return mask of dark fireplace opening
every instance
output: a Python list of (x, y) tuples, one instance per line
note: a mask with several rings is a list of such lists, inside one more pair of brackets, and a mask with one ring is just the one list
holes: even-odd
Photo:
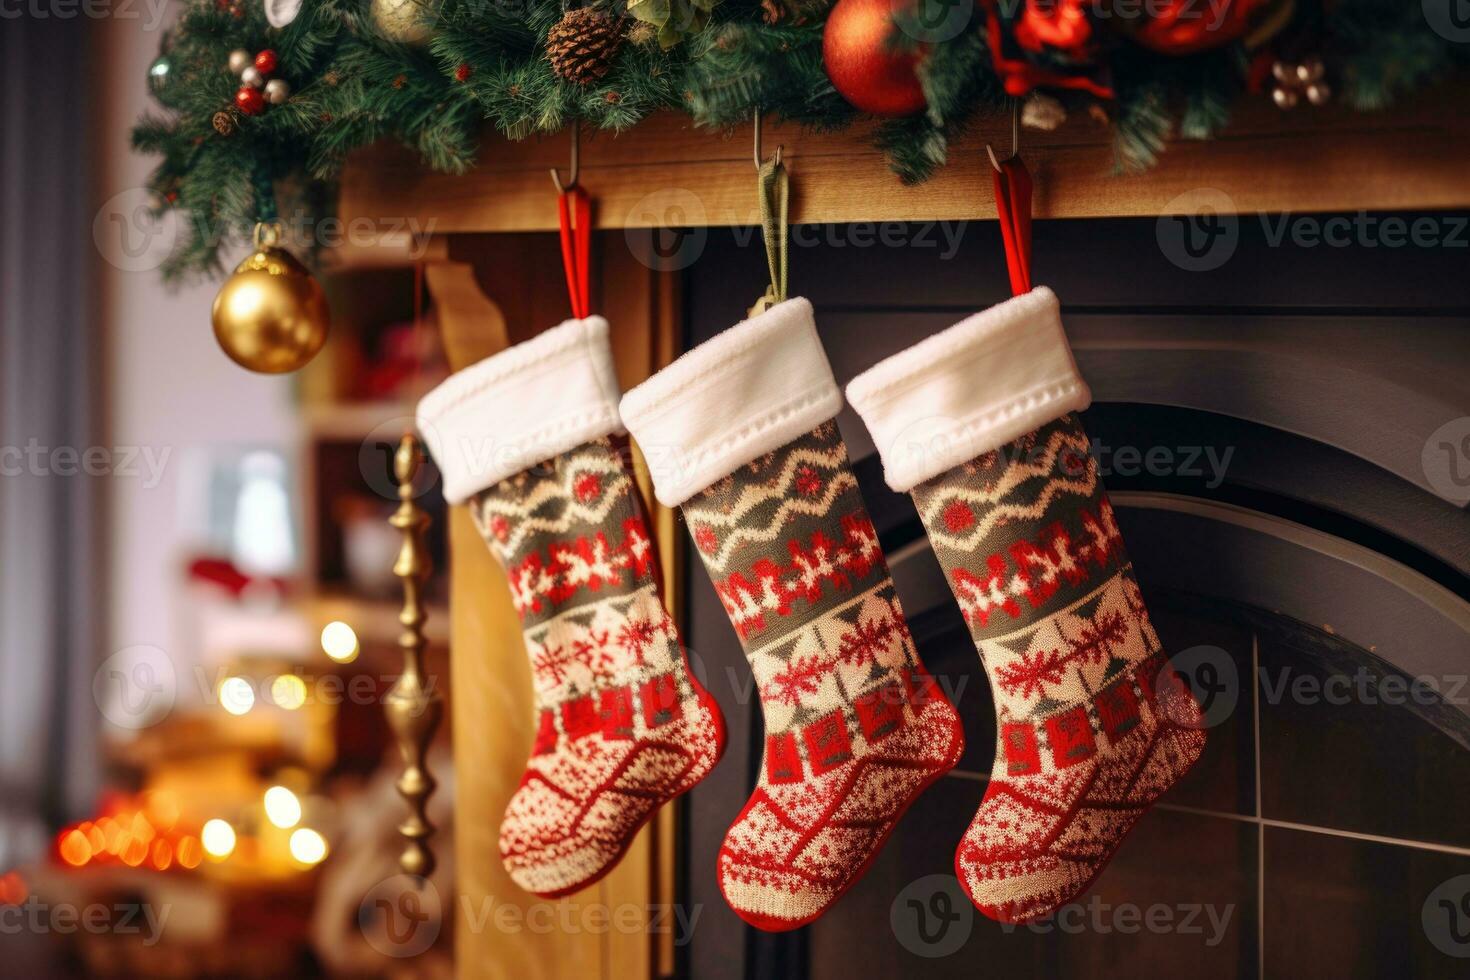
[[(760, 706), (721, 683), (749, 669), (695, 555), (687, 560), (689, 641), (711, 676), (732, 728), (728, 761), (689, 796), (682, 847), (685, 900), (702, 908), (702, 926), (680, 957), (694, 977), (1009, 974), (1090, 977), (1126, 962), (1131, 973), (1207, 977), (1365, 975), (1461, 976), (1455, 903), (1470, 883), (1470, 591), (1470, 490), (1435, 468), (1436, 435), (1470, 413), (1470, 287), (1455, 249), (1300, 248), (1271, 241), (1257, 218), (1241, 217), (1239, 246), (1230, 261), (1206, 274), (1179, 269), (1160, 251), (1153, 220), (1040, 222), (1035, 231), (1038, 280), (1052, 286), (1094, 403), (1083, 417), (1157, 630), (1205, 710), (1210, 743), (1197, 766), (1143, 818), (1102, 878), (1067, 913), (1036, 927), (1004, 927), (973, 912), (953, 883), (953, 850), (985, 791), (996, 734), (985, 672), (908, 497), (888, 490), (866, 431), (849, 410), (838, 418), (921, 654), (963, 716), (968, 747), (960, 765), (917, 800), (865, 877), (817, 923), (775, 936), (749, 928), (725, 908), (713, 876), (718, 845), (753, 784), (761, 761)], [(792, 252), (793, 291), (810, 297), (839, 381), (1007, 294), (998, 233), (991, 224), (972, 225), (948, 260), (918, 249), (813, 247)], [(704, 257), (688, 273), (690, 345), (739, 320), (761, 271), (757, 238), (711, 234)]]

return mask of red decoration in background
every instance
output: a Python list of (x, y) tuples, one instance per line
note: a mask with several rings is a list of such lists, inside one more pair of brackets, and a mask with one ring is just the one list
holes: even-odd
[(1019, 4), (1003, 4), (1002, 0), (986, 0), (986, 34), (994, 66), (1008, 95), (1020, 97), (1037, 88), (1078, 89), (1103, 99), (1114, 98), (1105, 57), (1099, 58), (1099, 30), (1108, 30), (1151, 50), (1170, 56), (1183, 56), (1223, 45), (1244, 36), (1258, 12), (1274, 0), (1226, 0), (1204, 5), (1191, 0), (1161, 0), (1128, 16), (1122, 9), (1094, 18), (1092, 0), (1020, 0)]
[(1087, 14), (1091, 5), (1089, 0), (1031, 0), (1025, 4), (1014, 31), (1016, 42), (1028, 51), (1041, 52), (1048, 48), (1061, 50), (1074, 55), (1084, 54), (1092, 36), (1092, 26)]
[(220, 587), (237, 599), (250, 587), (268, 587), (285, 596), (289, 589), (289, 580), (279, 577), (251, 577), (242, 572), (228, 559), (204, 557), (193, 560), (188, 566), (187, 575), (190, 582), (204, 582)]
[(909, 115), (923, 109), (926, 101), (915, 69), (926, 51), (922, 45), (916, 50), (900, 50), (891, 46), (890, 39), (895, 30), (893, 15), (901, 0), (838, 0), (827, 19), (823, 36), (823, 57), (827, 75), (840, 94), (856, 108), (876, 115), (898, 116)]
[[(1074, 19), (1085, 8), (1074, 0), (1028, 0), (1020, 13), (1020, 23), (1002, 20), (1000, 0), (986, 0), (987, 38), (994, 67), (1008, 96), (1019, 97), (1039, 87), (1083, 90), (1101, 99), (1112, 99), (1114, 95), (1105, 67), (1094, 63), (1091, 56), (1091, 24)], [(1073, 44), (1068, 47), (1054, 47), (1049, 43), (1052, 38), (1069, 40)], [(1030, 57), (1050, 54), (1047, 65), (1033, 62)], [(1061, 6), (1068, 8), (1064, 13), (1057, 13)]]
[(1252, 16), (1270, 0), (1224, 0), (1206, 5), (1190, 0), (1162, 0), (1146, 8), (1152, 14), (1133, 35), (1133, 39), (1142, 46), (1167, 55), (1186, 55), (1219, 46), (1241, 37), (1248, 30)]
[(237, 107), (244, 114), (253, 116), (261, 113), (265, 106), (265, 99), (260, 90), (250, 86), (243, 86), (237, 92), (234, 100)]
[(262, 75), (268, 77), (277, 69), (277, 56), (273, 49), (264, 49), (257, 54), (254, 59), (254, 66)]

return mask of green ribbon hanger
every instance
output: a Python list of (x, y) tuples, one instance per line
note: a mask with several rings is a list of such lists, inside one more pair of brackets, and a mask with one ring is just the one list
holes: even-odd
[(760, 202), (762, 229), (770, 277), (770, 284), (763, 295), (748, 312), (752, 317), (787, 299), (789, 184), (788, 174), (779, 151), (769, 159), (762, 161), (758, 173), (758, 190)]

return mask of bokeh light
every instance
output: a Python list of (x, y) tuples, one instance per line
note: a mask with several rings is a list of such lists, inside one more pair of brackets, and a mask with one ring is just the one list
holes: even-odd
[(222, 680), (219, 689), (219, 697), (222, 707), (232, 715), (243, 715), (250, 711), (255, 702), (255, 693), (249, 681), (242, 677), (232, 676)]
[(327, 856), (327, 844), (321, 834), (309, 828), (299, 828), (292, 833), (289, 843), (289, 847), (292, 857), (301, 864), (309, 866), (320, 863)]
[(294, 827), (301, 821), (302, 809), (299, 799), (289, 788), (277, 785), (270, 788), (264, 793), (264, 805), (267, 817), (271, 823), (280, 828), (287, 829)]
[(307, 687), (305, 681), (298, 675), (280, 675), (272, 681), (270, 692), (272, 701), (278, 706), (286, 710), (297, 710), (305, 704), (307, 695)]
[(203, 855), (201, 843), (198, 839), (192, 836), (184, 836), (178, 843), (176, 849), (176, 858), (179, 865), (183, 868), (191, 870), (198, 867), (202, 860)]
[(232, 826), (224, 820), (216, 818), (206, 822), (202, 829), (201, 838), (204, 850), (213, 858), (224, 859), (234, 851), (236, 844), (236, 834)]
[(341, 663), (349, 663), (356, 659), (359, 652), (359, 641), (351, 626), (341, 621), (332, 621), (324, 627), (321, 634), (321, 645), (325, 654), (334, 661)]
[(76, 828), (65, 833), (61, 838), (59, 844), (59, 854), (66, 863), (79, 868), (85, 864), (92, 858), (93, 850), (87, 835)]

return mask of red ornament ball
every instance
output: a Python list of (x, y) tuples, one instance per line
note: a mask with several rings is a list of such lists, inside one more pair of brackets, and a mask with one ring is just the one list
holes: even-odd
[(918, 50), (893, 50), (888, 43), (894, 29), (893, 14), (903, 0), (838, 0), (826, 22), (823, 38), (823, 56), (827, 75), (840, 94), (856, 108), (876, 115), (899, 116), (912, 114), (925, 107), (925, 99), (915, 69), (927, 46), (921, 45)]
[(1149, 8), (1149, 16), (1138, 23), (1133, 38), (1143, 46), (1169, 56), (1183, 56), (1218, 47), (1231, 42), (1246, 34), (1259, 18), (1260, 11), (1271, 6), (1270, 0), (1213, 0), (1209, 16), (1202, 17), (1187, 8), (1192, 0), (1165, 0)]
[(254, 67), (264, 76), (269, 76), (276, 70), (278, 62), (276, 54), (273, 49), (264, 49), (254, 57)]
[(456, 69), (454, 75), (457, 81), (463, 83), (472, 75), (472, 67), (467, 63), (460, 63)]
[(243, 113), (247, 115), (256, 115), (262, 112), (265, 106), (265, 98), (259, 89), (247, 85), (240, 88), (237, 92), (234, 99), (236, 107)]

